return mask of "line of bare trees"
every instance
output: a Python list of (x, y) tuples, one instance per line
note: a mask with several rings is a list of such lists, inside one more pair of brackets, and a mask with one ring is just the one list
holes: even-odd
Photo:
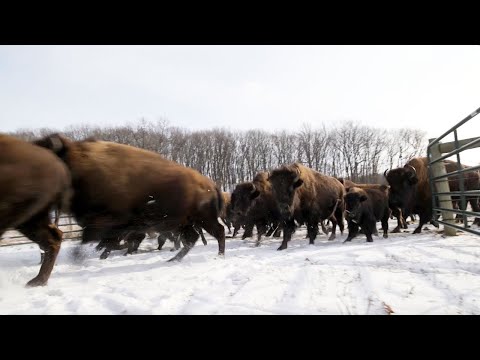
[[(314, 128), (304, 124), (298, 132), (253, 130), (243, 131), (235, 131), (224, 129), (202, 130), (195, 131), (172, 126), (166, 121), (149, 122), (143, 119), (135, 124), (112, 127), (97, 127), (86, 125), (67, 127), (62, 133), (73, 139), (80, 140), (89, 137), (131, 145), (157, 152), (172, 160), (196, 169), (212, 179), (226, 191), (231, 191), (237, 183), (250, 180), (260, 171), (273, 169), (281, 165), (298, 161), (313, 169), (329, 175), (346, 177), (356, 182), (382, 182), (383, 169), (402, 166), (410, 159), (417, 156), (426, 156), (426, 133), (416, 129), (387, 130), (364, 125), (350, 121), (335, 126)], [(11, 134), (29, 141), (59, 130), (43, 128), (32, 130), (19, 130)]]

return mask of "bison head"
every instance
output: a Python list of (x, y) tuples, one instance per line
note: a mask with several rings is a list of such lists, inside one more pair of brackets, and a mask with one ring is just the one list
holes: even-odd
[(283, 217), (288, 217), (292, 215), (294, 210), (295, 191), (303, 184), (303, 180), (300, 177), (300, 173), (297, 168), (285, 167), (272, 171), (269, 178), (272, 188), (272, 193), (277, 205), (278, 209)]
[(237, 185), (232, 193), (231, 198), (231, 210), (235, 216), (245, 216), (250, 209), (252, 205), (254, 200), (260, 195), (260, 192), (251, 181)]
[(418, 182), (418, 178), (414, 167), (410, 165), (405, 165), (405, 167), (399, 168), (394, 169), (387, 172), (387, 170), (383, 173), (390, 186), (389, 195), (389, 202), (391, 206), (396, 207), (404, 208), (406, 204), (411, 197), (414, 193)]
[(55, 154), (61, 158), (64, 157), (71, 142), (72, 141), (60, 134), (56, 133), (32, 142), (35, 143), (34, 144), (48, 149), (55, 153)]
[(351, 187), (346, 189), (346, 195), (344, 196), (345, 204), (345, 218), (348, 220), (352, 220), (358, 223), (361, 215), (360, 209), (363, 202), (367, 200), (367, 196), (364, 190), (356, 187)]

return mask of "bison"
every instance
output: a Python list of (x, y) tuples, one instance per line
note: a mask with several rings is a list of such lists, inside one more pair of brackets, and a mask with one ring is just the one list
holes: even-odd
[(390, 211), (388, 197), (388, 187), (382, 184), (379, 189), (371, 188), (350, 187), (346, 188), (345, 203), (345, 217), (347, 220), (349, 232), (347, 239), (343, 242), (351, 241), (357, 234), (360, 226), (367, 238), (367, 242), (373, 242), (372, 234), (376, 233), (376, 222), (381, 220), (384, 238), (388, 238), (388, 220), (390, 215)]
[(270, 173), (269, 180), (272, 185), (272, 190), (283, 225), (283, 240), (281, 245), (278, 250), (286, 249), (291, 236), (295, 229), (295, 222), (307, 225), (307, 230), (311, 244), (313, 244), (318, 232), (318, 223), (326, 219), (330, 219), (333, 225), (332, 229), (332, 233), (328, 240), (334, 240), (336, 228), (338, 222), (342, 234), (344, 227), (343, 221), (344, 201), (345, 188), (337, 179), (324, 175), (316, 171), (297, 163), (286, 165), (274, 170)]
[[(410, 214), (418, 214), (420, 218), (418, 227), (414, 231), (414, 233), (420, 233), (424, 224), (432, 219), (432, 196), (430, 188), (428, 169), (428, 159), (425, 157), (411, 159), (404, 167), (385, 171), (384, 175), (390, 186), (390, 203), (394, 206), (404, 209)], [(465, 190), (476, 190), (480, 189), (480, 176), (477, 171), (464, 173), (464, 184)], [(459, 181), (456, 175), (448, 178), (450, 189), (452, 191), (459, 191)], [(474, 211), (480, 211), (477, 196), (471, 196), (466, 198), (469, 200)], [(457, 164), (452, 161), (445, 161), (445, 165), (447, 173), (457, 170)], [(455, 200), (459, 197), (451, 197)], [(468, 166), (462, 165), (463, 169)]]
[(257, 236), (256, 247), (260, 244), (261, 237), (266, 233), (270, 226), (270, 234), (277, 229), (280, 219), (280, 214), (273, 196), (267, 172), (261, 172), (256, 175), (252, 181), (238, 184), (234, 190), (231, 197), (231, 210), (237, 223), (239, 222), (239, 219), (244, 219), (246, 227), (243, 238), (250, 236), (254, 225), (257, 227)]
[(37, 144), (51, 150), (67, 165), (72, 177), (72, 185), (74, 192), (71, 205), (71, 211), (79, 225), (83, 227), (81, 244), (100, 239), (106, 242), (118, 242), (119, 238), (133, 237), (136, 242), (147, 231), (174, 231), (180, 233), (186, 244), (170, 261), (182, 259), (194, 245), (199, 236), (194, 227), (203, 228), (218, 240), (220, 256), (225, 253), (225, 229), (217, 220), (223, 205), (223, 198), (220, 191), (213, 181), (196, 171), (166, 159), (156, 153), (131, 146), (92, 139), (73, 141), (59, 134), (53, 134), (36, 141)]
[(71, 193), (71, 179), (67, 167), (53, 154), (47, 150), (28, 142), (6, 135), (0, 134), (0, 237), (9, 228), (16, 229), (38, 245), (45, 254), (38, 275), (27, 283), (27, 286), (37, 286), (46, 285), (54, 266), (60, 248), (63, 234), (50, 220), (50, 213), (53, 209), (68, 210)]

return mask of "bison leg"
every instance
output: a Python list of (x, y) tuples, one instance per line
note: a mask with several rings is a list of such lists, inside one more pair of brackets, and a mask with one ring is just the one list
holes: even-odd
[(179, 237), (182, 237), (184, 241), (183, 242), (183, 247), (174, 257), (169, 260), (168, 261), (168, 262), (177, 261), (181, 261), (186, 254), (194, 247), (196, 241), (198, 240), (199, 236), (198, 232), (195, 230), (193, 226), (186, 226), (181, 229)]
[(105, 247), (105, 249), (101, 255), (100, 254), (100, 259), (104, 260), (108, 258), (112, 250), (120, 250), (124, 249), (128, 246), (126, 242), (122, 245), (120, 245), (121, 239), (118, 233), (114, 232), (111, 234), (102, 236), (100, 243), (96, 246), (99, 247), (101, 243), (103, 246), (99, 248), (101, 248)]
[(241, 226), (241, 225), (236, 224), (234, 227), (234, 231), (232, 237), (233, 238), (237, 235), (239, 230)]
[(389, 211), (385, 211), (385, 213), (381, 221), (382, 225), (383, 235), (384, 238), (388, 238), (388, 227)]
[(254, 224), (253, 222), (248, 222), (245, 226), (245, 230), (243, 236), (242, 235), (242, 240), (244, 240), (248, 237), (252, 237), (253, 236), (253, 232)]
[(318, 233), (318, 225), (312, 222), (309, 222), (307, 225), (307, 235), (309, 239), (309, 244), (312, 245), (314, 244), (314, 241)]
[(29, 287), (46, 285), (54, 266), (61, 244), (63, 233), (56, 227), (50, 223), (48, 210), (36, 216), (17, 228), (17, 229), (34, 242), (36, 242), (45, 253), (38, 275), (27, 283)]
[(353, 222), (354, 221), (348, 221), (348, 227), (349, 233), (346, 240), (343, 243), (351, 241), (353, 238), (357, 236), (359, 228), (358, 224)]
[(326, 228), (324, 221), (321, 221), (320, 224), (321, 224), (322, 232), (326, 235), (328, 235), (328, 230)]
[(260, 222), (256, 224), (257, 230), (257, 240), (255, 246), (259, 246), (260, 244), (261, 238), (267, 231), (267, 224), (264, 222)]
[(133, 253), (138, 251), (139, 246), (146, 236), (146, 234), (144, 233), (132, 232), (134, 233), (129, 233), (126, 237), (125, 241), (126, 241), (128, 245), (128, 249), (124, 256), (133, 254)]
[[(469, 199), (469, 202), (473, 211), (476, 212), (480, 212), (479, 199), (480, 198), (473, 198)], [(475, 218), (472, 225), (475, 225), (480, 226), (480, 218), (476, 217)]]
[(167, 239), (167, 237), (165, 233), (161, 232), (158, 236), (157, 238), (158, 246), (157, 250), (161, 250)]
[[(328, 219), (331, 221), (332, 225), (332, 230), (330, 237), (327, 239), (330, 241), (334, 240), (336, 238), (336, 234), (337, 220), (335, 216), (332, 216)], [(342, 214), (341, 231), (343, 234), (343, 216)]]
[(221, 224), (220, 225), (216, 219), (209, 222), (204, 222), (204, 226), (203, 227), (209, 234), (216, 238), (218, 242), (219, 250), (218, 255), (224, 256), (225, 252), (225, 228)]
[(268, 231), (265, 236), (267, 237), (271, 236), (274, 233), (278, 226), (279, 225), (275, 223), (271, 223)]
[(205, 247), (207, 244), (207, 242), (203, 233), (203, 231), (201, 227), (196, 227), (196, 229), (200, 235), (203, 243)]
[(277, 238), (281, 237), (281, 230), (280, 226), (278, 226), (273, 235), (273, 237)]
[(424, 213), (421, 213), (420, 215), (419, 226), (414, 230), (413, 234), (421, 233), (422, 229), (422, 228), (429, 220), (429, 216)]
[(291, 239), (291, 237), (295, 230), (295, 223), (293, 219), (284, 222), (283, 232), (284, 232), (283, 236), (283, 240), (281, 246), (276, 250), (283, 250), (287, 248), (287, 244)]
[(174, 249), (170, 250), (172, 251), (175, 250), (175, 251), (180, 249), (181, 245), (181, 234), (174, 234), (172, 231), (171, 236), (171, 241), (173, 241), (174, 245)]

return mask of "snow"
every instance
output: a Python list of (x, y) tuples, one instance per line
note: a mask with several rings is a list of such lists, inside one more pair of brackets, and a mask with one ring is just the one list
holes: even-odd
[[(73, 263), (71, 254), (78, 241), (65, 241), (47, 286), (38, 288), (24, 288), (25, 283), (36, 275), (39, 269), (40, 252), (37, 244), (28, 244), (0, 247), (0, 314), (389, 314), (480, 314), (480, 237), (462, 232), (456, 237), (445, 237), (433, 225), (428, 225), (429, 230), (416, 235), (410, 234), (418, 224), (411, 224), (407, 233), (390, 234), (388, 239), (374, 236), (374, 243), (367, 243), (361, 234), (350, 243), (342, 244), (348, 231), (329, 242), (324, 234), (319, 235), (314, 245), (308, 245), (305, 228), (298, 229), (286, 251), (276, 251), (282, 239), (265, 238), (260, 247), (254, 247), (255, 239), (227, 239), (225, 259), (219, 258), (217, 241), (206, 234), (208, 245), (204, 247), (200, 240), (181, 263), (166, 263), (175, 254), (169, 250), (174, 245), (168, 241), (161, 252), (156, 250), (156, 239), (145, 239), (137, 255), (123, 256), (125, 250), (112, 252), (108, 260), (100, 260), (93, 246), (86, 246), (87, 258), (81, 263)], [(391, 220), (390, 229), (394, 229), (395, 221)]]

